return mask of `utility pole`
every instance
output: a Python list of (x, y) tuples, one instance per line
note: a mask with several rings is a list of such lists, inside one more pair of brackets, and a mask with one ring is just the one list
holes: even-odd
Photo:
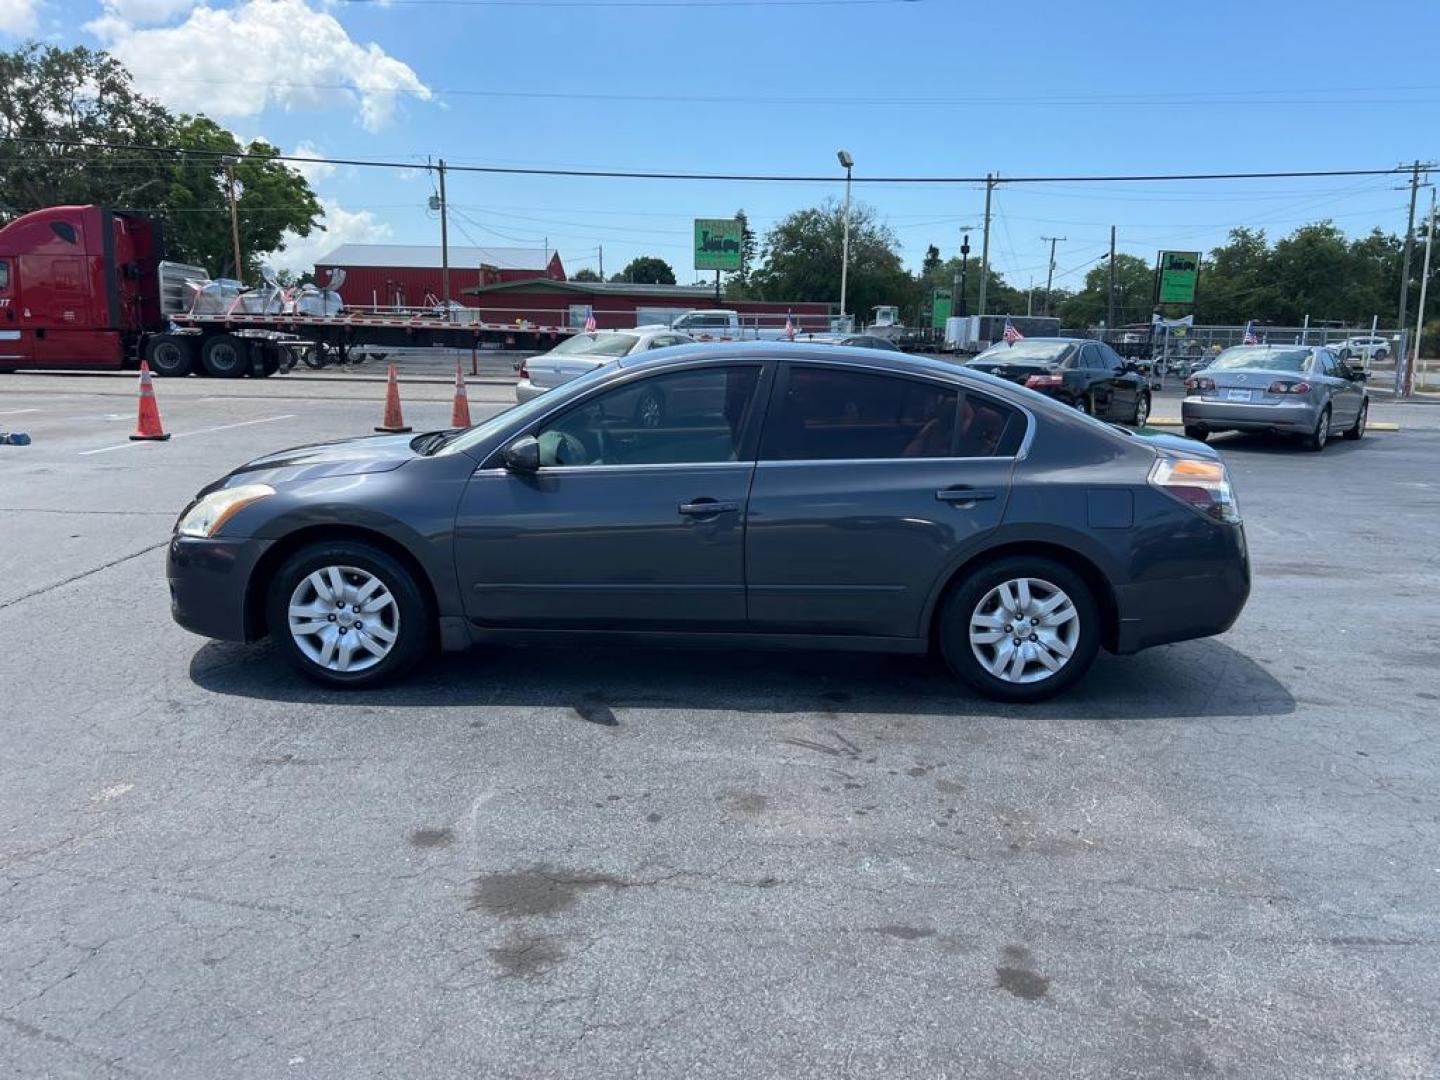
[[(1403, 332), (1406, 325), (1409, 281), (1412, 256), (1415, 211), (1419, 184), (1420, 163), (1418, 159), (1412, 164), (1411, 171), (1410, 194), (1406, 236), (1404, 244), (1399, 305), (1398, 325)], [(1404, 373), (1403, 357), (1396, 355), (1395, 390), (1397, 394), (1403, 393)]]
[(986, 173), (985, 205), (983, 227), (981, 280), (979, 286), (977, 302), (977, 314), (983, 318), (986, 313), (986, 297), (989, 267), (988, 258), (990, 243), (992, 193), (997, 181), (996, 174)]
[[(1112, 225), (1110, 232), (1109, 279), (1107, 314), (1107, 326), (1113, 334), (1115, 319), (1116, 257), (1116, 226)], [(1115, 342), (1122, 339), (1114, 338)]]
[(851, 183), (853, 164), (853, 156), (847, 151), (842, 149), (836, 153), (839, 164), (845, 169), (845, 197), (843, 217), (842, 264), (840, 295), (840, 308), (839, 315), (843, 321), (846, 317), (849, 249), (850, 239)]
[(1066, 240), (1066, 237), (1049, 237), (1041, 236), (1042, 242), (1046, 241), (1050, 242), (1050, 256), (1048, 265), (1044, 309), (1046, 315), (1050, 314), (1052, 305), (1051, 296), (1053, 281), (1053, 276), (1056, 264), (1055, 253), (1057, 243)]
[(960, 247), (961, 261), (959, 270), (954, 279), (954, 302), (952, 306), (952, 313), (962, 317), (968, 315), (966, 303), (968, 256), (970, 249), (967, 231), (962, 232), (962, 242)]
[(445, 179), (446, 167), (443, 159), (438, 159), (439, 209), (440, 213), (442, 248), (442, 304), (447, 322), (450, 317), (450, 287), (448, 249), (448, 207), (446, 199), (446, 184)]
[(226, 169), (228, 198), (232, 230), (234, 273), (236, 280), (243, 280), (244, 272), (241, 260), (235, 174), (234, 169), (239, 160), (233, 156), (227, 156), (223, 159)]
[(1436, 216), (1436, 192), (1432, 186), (1432, 198), (1426, 237), (1422, 276), (1417, 312), (1415, 336), (1411, 361), (1406, 369), (1403, 392), (1407, 397), (1413, 393), (1415, 372), (1420, 362), (1421, 337), (1423, 329)]
[(599, 269), (598, 271), (601, 282), (604, 282), (605, 278), (604, 273), (603, 250), (603, 245), (598, 246), (598, 259)]

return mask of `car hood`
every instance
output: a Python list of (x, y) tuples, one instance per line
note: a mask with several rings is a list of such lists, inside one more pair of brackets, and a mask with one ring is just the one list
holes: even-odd
[(298, 447), (263, 456), (236, 468), (226, 480), (226, 486), (245, 483), (272, 483), (391, 471), (418, 456), (411, 447), (418, 436), (404, 434), (365, 437)]

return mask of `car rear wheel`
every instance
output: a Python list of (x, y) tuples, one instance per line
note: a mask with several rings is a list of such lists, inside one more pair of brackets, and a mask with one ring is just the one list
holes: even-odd
[(238, 378), (245, 375), (250, 365), (249, 360), (248, 343), (245, 339), (229, 334), (220, 334), (206, 340), (201, 351), (201, 359), (203, 367), (208, 374), (215, 377)]
[(1372, 354), (1372, 360), (1376, 362), (1382, 362), (1386, 360), (1389, 354), (1386, 349), (1381, 348), (1375, 350)]
[(1306, 441), (1307, 448), (1316, 452), (1322, 451), (1328, 443), (1330, 430), (1331, 414), (1330, 406), (1326, 405), (1322, 410), (1314, 429)]
[(978, 569), (952, 590), (942, 611), (938, 635), (940, 651), (954, 674), (982, 695), (999, 701), (1035, 702), (1061, 692), (1082, 677), (1094, 661), (1100, 640), (1098, 606), (1085, 580), (1062, 564), (1039, 556), (1018, 556), (999, 559)]
[(1151, 399), (1149, 393), (1141, 393), (1137, 398), (1131, 421), (1132, 425), (1137, 428), (1143, 427), (1149, 419), (1151, 406)]
[(1186, 437), (1202, 442), (1206, 442), (1210, 435), (1209, 430), (1203, 426), (1189, 425), (1184, 426), (1184, 433)]
[(339, 687), (370, 687), (398, 678), (414, 667), (427, 651), (430, 638), (428, 604), (414, 576), (391, 555), (365, 544), (340, 540), (306, 547), (285, 561), (270, 584), (267, 606), (268, 626), (278, 648), (301, 673), (322, 684)]
[(149, 338), (145, 345), (145, 358), (150, 368), (156, 375), (164, 377), (183, 377), (191, 372), (194, 362), (194, 352), (193, 341), (186, 337), (169, 334), (160, 334)]
[(1363, 437), (1368, 423), (1368, 400), (1362, 403), (1354, 424), (1344, 432), (1344, 438), (1353, 441), (1358, 440)]
[(1349, 360), (1352, 354), (1350, 348), (1345, 348), (1340, 350), (1338, 357), (1342, 362)]

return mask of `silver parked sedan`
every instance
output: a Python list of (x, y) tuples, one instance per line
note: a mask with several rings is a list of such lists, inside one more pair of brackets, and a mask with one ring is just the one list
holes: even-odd
[(1186, 396), (1181, 404), (1185, 435), (1203, 441), (1212, 433), (1226, 431), (1263, 432), (1301, 436), (1311, 450), (1321, 450), (1336, 432), (1357, 440), (1365, 433), (1369, 401), (1364, 385), (1367, 373), (1350, 368), (1327, 348), (1310, 346), (1259, 345), (1233, 347), (1220, 354), (1209, 366), (1186, 379)]
[(693, 338), (664, 326), (649, 326), (625, 331), (603, 330), (578, 333), (546, 353), (523, 362), (519, 370), (520, 379), (516, 387), (517, 402), (523, 403), (618, 358), (676, 345), (692, 343)]

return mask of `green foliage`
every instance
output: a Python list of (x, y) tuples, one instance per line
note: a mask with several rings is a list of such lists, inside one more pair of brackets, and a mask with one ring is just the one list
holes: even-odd
[[(1142, 258), (1118, 252), (1115, 267), (1115, 325), (1139, 322), (1148, 322), (1153, 311), (1154, 268)], [(1086, 275), (1083, 289), (1063, 300), (1058, 297), (1055, 307), (1064, 327), (1082, 329), (1097, 325), (1108, 318), (1110, 269), (1108, 255), (1101, 263), (1091, 268)]]
[(758, 238), (748, 222), (748, 216), (743, 208), (736, 211), (734, 217), (741, 223), (741, 267), (739, 271), (728, 274), (725, 279), (726, 295), (736, 298), (743, 298), (748, 294), (749, 280), (755, 265), (758, 243)]
[(611, 282), (624, 282), (634, 284), (656, 284), (673, 285), (677, 283), (673, 269), (661, 258), (649, 256), (642, 256), (634, 259), (620, 272), (611, 278)]
[[(324, 211), (302, 175), (279, 160), (277, 148), (258, 140), (242, 146), (230, 132), (206, 117), (175, 116), (134, 90), (127, 69), (103, 52), (32, 45), (0, 54), (0, 135), (37, 141), (7, 143), (0, 159), (0, 219), (51, 205), (91, 203), (152, 213), (164, 219), (168, 256), (203, 265), (214, 275), (233, 262), (226, 170), (220, 155), (250, 155), (235, 163), (238, 214), (246, 277), (252, 281), (266, 256), (281, 249), (287, 230), (304, 237), (319, 226)], [(183, 152), (103, 148), (76, 143), (179, 147)]]
[[(820, 207), (795, 211), (776, 224), (764, 238), (764, 263), (751, 275), (750, 288), (754, 299), (839, 302), (844, 225), (844, 209), (831, 200)], [(860, 323), (870, 319), (873, 307), (882, 304), (903, 304), (913, 298), (914, 280), (903, 268), (895, 235), (877, 221), (873, 209), (855, 203), (850, 215), (850, 254), (847, 305)]]
[(569, 275), (569, 280), (573, 282), (578, 282), (597, 283), (602, 281), (600, 275), (594, 270), (587, 267), (581, 269), (573, 274)]

